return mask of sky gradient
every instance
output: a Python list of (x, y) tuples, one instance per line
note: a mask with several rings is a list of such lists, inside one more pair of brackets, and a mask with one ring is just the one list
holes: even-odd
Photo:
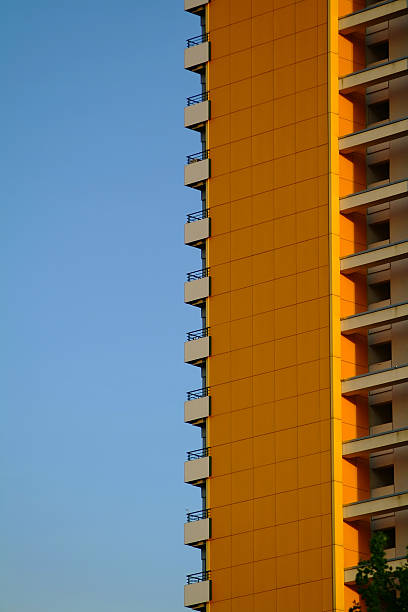
[(1, 54), (2, 94), (0, 99), (2, 127), (0, 255), (2, 286), (0, 471), (1, 475), (0, 538), (0, 612), (177, 612), (182, 611), (184, 574), (200, 570), (199, 552), (183, 548), (184, 512), (200, 508), (198, 491), (183, 484), (184, 452), (200, 445), (198, 429), (183, 424), (184, 391), (200, 386), (199, 370), (183, 364), (184, 331), (200, 327), (198, 310), (183, 305), (184, 272), (200, 267), (198, 252), (183, 246), (184, 214), (200, 209), (198, 193), (183, 187), (184, 155), (200, 150), (199, 137), (183, 128), (184, 97), (200, 92), (198, 77), (183, 70), (183, 40), (199, 33), (199, 19), (184, 13), (182, 0), (147, 2), (124, 0), (37, 0), (3, 0), (1, 11)]

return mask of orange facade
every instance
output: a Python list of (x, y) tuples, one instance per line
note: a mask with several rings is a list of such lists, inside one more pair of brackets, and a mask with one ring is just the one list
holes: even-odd
[(211, 61), (208, 67), (208, 86), (211, 92), (211, 120), (208, 126), (208, 145), (211, 151), (211, 177), (208, 182), (208, 203), (211, 220), (211, 236), (206, 247), (211, 274), (211, 296), (207, 303), (212, 345), (208, 366), (212, 411), (208, 423), (208, 442), (211, 448), (212, 474), (207, 486), (213, 529), (207, 548), (207, 563), (212, 575), (212, 612), (294, 610), (332, 610), (332, 499), (329, 306), (330, 299), (329, 232), (327, 6), (322, 0), (233, 1), (217, 0), (208, 5), (208, 28), (211, 33)]

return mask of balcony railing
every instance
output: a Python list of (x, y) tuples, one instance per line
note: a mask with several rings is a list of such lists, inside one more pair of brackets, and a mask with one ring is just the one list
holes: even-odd
[(206, 208), (196, 212), (187, 214), (187, 223), (191, 223), (197, 221), (207, 218), (208, 218), (208, 215), (209, 209)]
[(190, 461), (206, 457), (208, 457), (210, 448), (209, 447), (205, 447), (203, 448), (187, 452), (187, 461)]
[(208, 91), (204, 91), (203, 93), (197, 94), (193, 96), (187, 97), (187, 106), (191, 106), (208, 100), (209, 93)]
[(198, 270), (190, 272), (187, 273), (187, 282), (193, 281), (194, 280), (198, 280), (207, 277), (209, 272), (209, 268), (203, 268)]
[(187, 39), (186, 44), (187, 48), (188, 48), (199, 45), (200, 44), (208, 41), (208, 33), (206, 33)]
[(193, 390), (187, 392), (187, 401), (189, 401), (202, 398), (207, 397), (209, 393), (209, 389), (208, 387), (204, 387), (199, 389)]
[(187, 162), (187, 164), (195, 163), (203, 160), (208, 159), (209, 150), (207, 149), (194, 154), (188, 155), (186, 156)]
[(209, 329), (210, 328), (206, 327), (200, 329), (188, 332), (187, 331), (186, 338), (187, 336), (187, 341), (190, 341), (200, 339), (208, 336)]
[(189, 512), (186, 514), (187, 520), (188, 523), (196, 521), (203, 520), (209, 518), (210, 514), (210, 510), (208, 509), (204, 509), (197, 511), (193, 512)]
[(210, 571), (206, 570), (208, 571), (204, 571), (191, 574), (187, 575), (187, 584), (192, 584), (202, 582), (209, 580), (210, 575)]

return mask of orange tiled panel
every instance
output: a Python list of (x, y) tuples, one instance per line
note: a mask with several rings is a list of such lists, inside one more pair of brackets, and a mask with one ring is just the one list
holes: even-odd
[[(208, 126), (208, 145), (211, 152), (211, 176), (207, 186), (212, 230), (208, 245), (208, 264), (211, 269), (212, 294), (208, 301), (208, 323), (212, 330), (212, 354), (208, 361), (208, 381), (211, 388), (212, 412), (208, 422), (208, 442), (212, 449), (212, 474), (208, 484), (208, 504), (212, 511), (212, 537), (208, 545), (208, 567), (212, 572), (211, 612), (332, 611), (332, 566), (329, 344), (329, 234), (327, 95), (327, 9), (324, 0), (212, 0), (207, 9), (212, 56), (208, 68), (208, 87), (211, 92), (211, 119)], [(348, 253), (362, 238), (351, 229), (342, 248)], [(357, 179), (350, 168), (345, 189), (352, 192)], [(345, 298), (354, 302), (352, 288)]]

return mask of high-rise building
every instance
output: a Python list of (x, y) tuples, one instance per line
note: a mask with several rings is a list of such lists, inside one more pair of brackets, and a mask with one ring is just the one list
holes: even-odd
[(185, 243), (197, 249), (197, 270), (187, 275), (185, 302), (197, 307), (197, 331), (188, 333), (184, 360), (197, 367), (197, 390), (188, 392), (184, 420), (197, 428), (197, 446), (185, 462), (185, 481), (197, 487), (197, 511), (187, 514), (184, 543), (198, 548), (196, 573), (189, 574), (184, 592), (186, 607), (209, 612), (300, 612), (347, 611), (357, 597), (355, 589), (356, 564), (368, 555), (369, 536), (377, 529), (387, 533), (387, 555), (392, 565), (400, 564), (408, 543), (408, 116), (408, 0), (364, 4), (362, 0), (184, 0), (197, 36), (186, 41), (185, 68), (196, 73), (197, 94), (187, 99), (185, 127), (197, 131), (199, 153), (187, 157), (185, 185), (191, 188), (191, 211), (185, 226)]

